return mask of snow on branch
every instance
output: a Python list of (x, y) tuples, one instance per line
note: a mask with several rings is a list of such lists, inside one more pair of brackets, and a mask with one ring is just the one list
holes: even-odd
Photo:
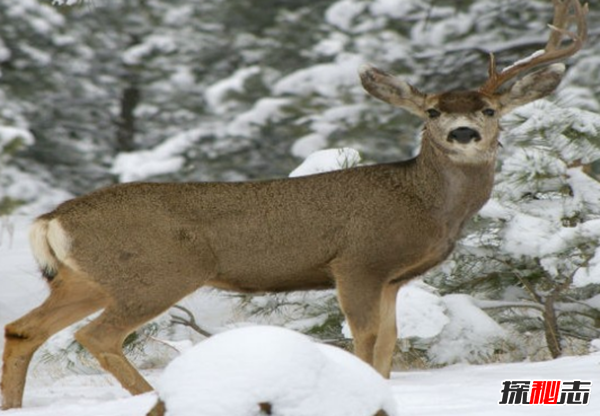
[(60, 6), (73, 6), (80, 3), (83, 3), (87, 0), (53, 0), (52, 3), (53, 5)]

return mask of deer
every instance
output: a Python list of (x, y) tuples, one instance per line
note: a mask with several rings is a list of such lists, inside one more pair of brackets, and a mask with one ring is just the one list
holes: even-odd
[(75, 339), (133, 395), (152, 391), (152, 387), (123, 355), (122, 344), (130, 332), (167, 310), (185, 296), (204, 286), (243, 293), (281, 292), (335, 288), (340, 306), (352, 331), (355, 354), (385, 377), (389, 377), (397, 338), (396, 297), (401, 286), (442, 262), (450, 255), (466, 222), (489, 200), (493, 188), (502, 116), (521, 106), (552, 94), (567, 70), (563, 61), (580, 50), (587, 37), (586, 16), (588, 8), (577, 0), (554, 0), (554, 17), (545, 49), (498, 72), (491, 53), (487, 80), (478, 89), (426, 94), (403, 80), (368, 64), (361, 67), (358, 74), (365, 90), (373, 97), (409, 112), (423, 120), (420, 154), (410, 160), (356, 167), (303, 177), (244, 182), (186, 183), (132, 183), (113, 185), (67, 201), (33, 221), (30, 231), (30, 248), (51, 291), (47, 299), (38, 307), (5, 327), (2, 380), (2, 409), (21, 407), (28, 367), (33, 354), (52, 334), (101, 310), (99, 315), (76, 332)]

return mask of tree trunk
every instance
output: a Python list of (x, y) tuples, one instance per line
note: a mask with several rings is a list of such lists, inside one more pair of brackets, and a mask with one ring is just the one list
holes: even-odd
[(544, 303), (543, 320), (546, 342), (552, 358), (557, 358), (561, 356), (563, 351), (562, 346), (562, 340), (559, 332), (556, 314), (554, 307), (556, 293), (549, 294)]
[(123, 89), (120, 101), (120, 114), (117, 123), (117, 131), (116, 136), (117, 148), (117, 152), (127, 152), (135, 149), (135, 139), (136, 127), (135, 110), (139, 103), (141, 98), (141, 92), (137, 85), (131, 84)]

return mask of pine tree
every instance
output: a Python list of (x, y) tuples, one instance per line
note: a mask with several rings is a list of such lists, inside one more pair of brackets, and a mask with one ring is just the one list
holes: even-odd
[[(34, 1), (12, 2), (0, 0), (0, 19), (3, 23), (0, 27), (0, 216), (10, 213), (22, 205), (34, 203), (46, 191), (44, 181), (27, 172), (27, 163), (23, 163), (23, 155), (36, 143), (30, 118), (36, 98), (31, 98), (37, 95), (40, 89), (49, 88), (57, 82), (57, 76), (44, 74), (52, 57), (49, 50), (56, 46), (53, 42), (52, 35), (61, 24), (61, 16), (51, 7), (42, 6)], [(31, 83), (31, 79), (39, 79), (35, 86)]]

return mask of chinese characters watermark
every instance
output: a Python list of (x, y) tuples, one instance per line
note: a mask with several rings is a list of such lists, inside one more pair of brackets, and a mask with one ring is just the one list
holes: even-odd
[(501, 391), (501, 399), (497, 404), (504, 405), (587, 405), (589, 402), (592, 382), (579, 380), (566, 381), (554, 380), (507, 380), (503, 382), (503, 387)]

